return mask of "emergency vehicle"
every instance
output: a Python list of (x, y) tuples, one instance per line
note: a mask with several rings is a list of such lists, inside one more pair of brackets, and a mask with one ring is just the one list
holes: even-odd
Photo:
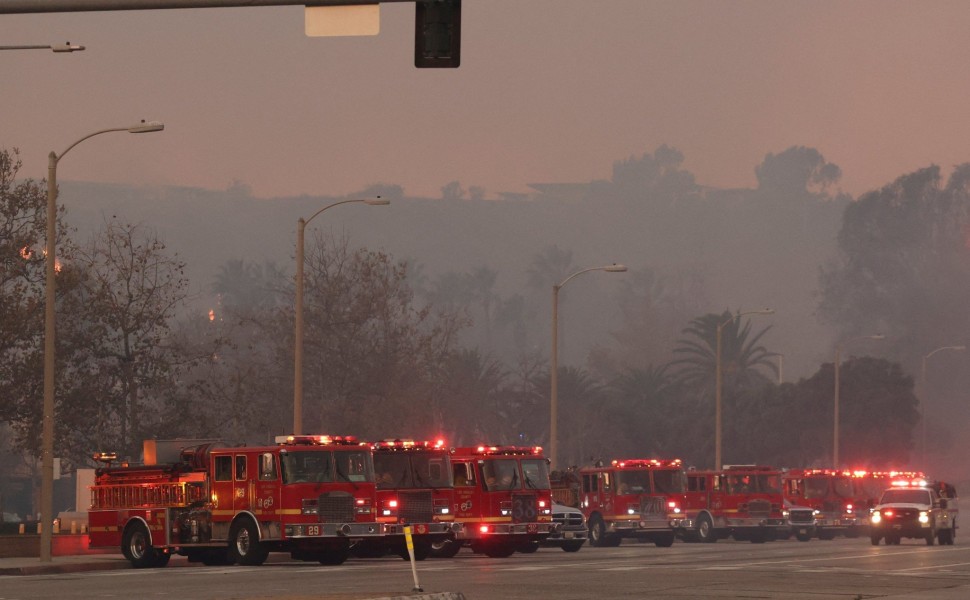
[(435, 442), (394, 439), (377, 442), (372, 445), (376, 482), (376, 521), (382, 524), (386, 538), (373, 540), (364, 540), (355, 545), (354, 554), (363, 557), (379, 557), (391, 551), (409, 560), (404, 537), (404, 526), (411, 526), (415, 560), (424, 560), (429, 555), (433, 542), (446, 540), (461, 527), (456, 523), (452, 508), (454, 493), (452, 468), (449, 451), (442, 440)]
[(463, 526), (450, 539), (433, 544), (432, 557), (452, 557), (464, 546), (470, 546), (472, 550), (493, 557), (507, 557), (518, 551), (533, 552), (557, 527), (552, 518), (552, 502), (547, 459), (543, 456), (541, 447), (497, 446), (483, 446), (451, 448), (450, 455), (453, 471), (454, 493), (453, 509), (455, 521)]
[(854, 479), (852, 471), (821, 469), (793, 469), (784, 472), (784, 496), (787, 505), (792, 531), (800, 541), (808, 541), (813, 535), (822, 540), (832, 540), (838, 535), (856, 536), (868, 513), (868, 507), (864, 504), (860, 506), (856, 493)]
[(924, 473), (916, 471), (880, 471), (856, 470), (852, 473), (856, 501), (854, 506), (858, 507), (857, 514), (857, 525), (847, 533), (853, 537), (857, 535), (868, 535), (870, 511), (878, 502), (883, 492), (892, 486), (894, 481), (907, 480), (929, 480)]
[(375, 488), (371, 450), (349, 437), (315, 436), (282, 436), (273, 447), (228, 447), (211, 443), (177, 450), (172, 460), (133, 466), (112, 466), (114, 455), (94, 455), (109, 465), (96, 470), (89, 512), (89, 539), (91, 548), (119, 548), (135, 568), (165, 566), (174, 552), (188, 557), (192, 563), (262, 565), (270, 551), (289, 552), (294, 559), (318, 561), (323, 564), (340, 564), (348, 557), (352, 540), (383, 536), (381, 525), (375, 521)]
[(955, 541), (958, 509), (955, 489), (950, 485), (940, 482), (932, 484), (923, 479), (897, 479), (892, 482), (892, 487), (884, 491), (877, 505), (873, 508), (870, 518), (870, 536), (872, 545), (878, 545), (881, 539), (885, 540), (886, 545), (898, 545), (902, 537), (924, 539), (927, 545), (934, 545), (937, 541), (942, 545), (952, 545)]
[(619, 545), (623, 538), (635, 538), (641, 541), (649, 541), (660, 547), (671, 547), (675, 538), (675, 528), (679, 527), (684, 516), (682, 510), (684, 495), (684, 471), (680, 460), (632, 459), (628, 460), (613, 460), (609, 465), (599, 462), (595, 465), (570, 470), (557, 474), (555, 495), (559, 502), (579, 508), (586, 516), (591, 546), (610, 547)]
[(790, 528), (785, 509), (782, 491), (782, 474), (780, 470), (765, 466), (731, 466), (719, 471), (687, 471), (686, 476), (686, 488), (682, 518), (678, 531), (686, 541), (715, 542), (720, 538), (731, 536), (737, 540), (749, 540), (755, 544), (783, 537), (788, 534)]

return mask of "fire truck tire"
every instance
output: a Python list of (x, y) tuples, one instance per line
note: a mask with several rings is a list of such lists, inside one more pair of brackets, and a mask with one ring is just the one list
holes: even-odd
[(665, 533), (654, 536), (653, 540), (656, 547), (664, 547), (662, 548), (670, 547), (673, 545), (675, 538), (674, 532), (670, 532), (669, 534)]
[[(871, 544), (875, 546), (878, 546), (880, 542), (881, 536), (876, 535), (872, 535), (871, 537), (870, 535)], [(887, 541), (887, 546), (888, 544), (888, 539)]]
[(835, 532), (827, 531), (822, 531), (818, 532), (818, 536), (820, 540), (829, 541), (834, 540), (836, 536)]
[(607, 540), (606, 527), (601, 517), (597, 515), (590, 519), (588, 527), (589, 531), (589, 537), (590, 545), (596, 547), (608, 547), (609, 545)]
[(158, 558), (159, 554), (150, 544), (150, 536), (146, 527), (140, 522), (134, 521), (126, 527), (123, 537), (121, 550), (126, 559), (131, 563), (134, 568), (150, 568), (167, 564), (167, 560), (161, 564)]
[(699, 517), (696, 532), (697, 540), (704, 543), (712, 543), (716, 542), (718, 538), (712, 522), (708, 515), (704, 514)]
[(563, 551), (572, 553), (577, 552), (581, 549), (584, 543), (583, 541), (565, 542), (561, 547)]
[(460, 550), (461, 550), (462, 544), (454, 540), (442, 540), (431, 544), (430, 556), (434, 558), (451, 558), (457, 555)]
[(514, 554), (516, 550), (516, 545), (509, 543), (500, 541), (487, 544), (483, 547), (483, 551), (489, 558), (507, 558)]
[(811, 534), (807, 533), (798, 533), (796, 534), (795, 535), (796, 539), (801, 542), (806, 542), (810, 541), (812, 537)]
[(522, 553), (529, 554), (537, 552), (540, 546), (538, 541), (528, 541), (520, 544), (516, 547), (516, 551)]
[[(415, 560), (420, 561), (426, 560), (431, 554), (431, 544), (428, 542), (415, 540), (413, 543), (413, 549)], [(410, 561), (410, 556), (406, 547), (398, 554), (403, 560)]]
[(162, 553), (155, 550), (155, 564), (152, 566), (160, 568), (167, 566), (171, 558), (171, 553)]
[(232, 561), (245, 566), (257, 566), (263, 564), (268, 556), (268, 551), (259, 541), (259, 533), (256, 524), (248, 518), (242, 518), (235, 523), (230, 530), (228, 555)]
[(318, 561), (321, 565), (335, 566), (343, 564), (350, 557), (350, 548), (349, 545), (333, 548), (323, 551), (319, 556)]

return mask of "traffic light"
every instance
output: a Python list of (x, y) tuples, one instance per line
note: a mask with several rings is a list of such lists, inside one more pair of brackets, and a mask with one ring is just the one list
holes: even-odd
[(461, 0), (416, 0), (415, 40), (415, 66), (419, 68), (457, 68), (460, 64)]

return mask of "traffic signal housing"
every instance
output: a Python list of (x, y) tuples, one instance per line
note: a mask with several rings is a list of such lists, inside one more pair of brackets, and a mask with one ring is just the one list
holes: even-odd
[(415, 38), (415, 68), (457, 68), (460, 64), (461, 0), (416, 0)]

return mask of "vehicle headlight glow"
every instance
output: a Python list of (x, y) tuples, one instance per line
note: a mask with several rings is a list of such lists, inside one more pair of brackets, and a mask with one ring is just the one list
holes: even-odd
[(925, 511), (921, 511), (918, 518), (919, 522), (924, 524), (929, 522), (929, 516), (927, 512)]
[(870, 520), (872, 524), (877, 524), (881, 522), (882, 518), (882, 517), (879, 511), (874, 511), (871, 516)]

